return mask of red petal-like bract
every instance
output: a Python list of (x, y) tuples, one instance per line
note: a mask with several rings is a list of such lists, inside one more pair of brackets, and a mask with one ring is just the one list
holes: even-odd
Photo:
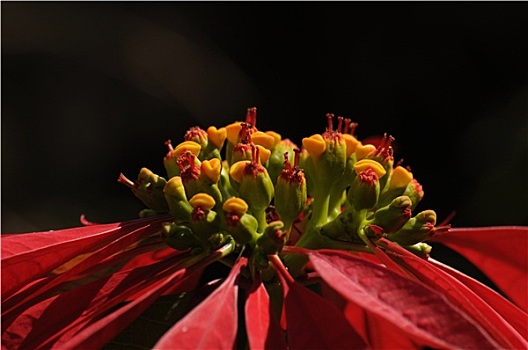
[(364, 349), (368, 348), (364, 341), (348, 323), (341, 312), (333, 305), (314, 292), (294, 282), (290, 287), (285, 302), (287, 325), (288, 344), (290, 349), (338, 349), (343, 348)]
[[(126, 222), (101, 225), (94, 225), (62, 230), (2, 236), (1, 272), (2, 276), (1, 286), (3, 299), (11, 295), (30, 282), (44, 276), (70, 260), (82, 254), (89, 253), (106, 246), (123, 235), (140, 228), (167, 220), (167, 217), (157, 217), (146, 219), (142, 219)], [(154, 232), (144, 230), (144, 236), (137, 239), (146, 237)]]
[(367, 313), (371, 313), (384, 321), (385, 327), (393, 327), (398, 329), (419, 345), (437, 348), (471, 348), (486, 349), (499, 347), (480, 327), (468, 319), (463, 312), (451, 304), (439, 293), (414, 280), (402, 276), (382, 266), (371, 263), (365, 260), (344, 252), (320, 252), (314, 251), (308, 255), (316, 270), (329, 285), (351, 302), (363, 308)]
[(493, 290), (487, 286), (476, 280), (454, 269), (431, 258), (427, 260), (432, 264), (456, 278), (469, 288), (505, 319), (511, 326), (515, 328), (524, 339), (528, 339), (528, 316), (525, 312)]
[[(482, 327), (504, 348), (517, 349), (528, 348), (528, 342), (499, 314), (467, 286), (451, 275), (425, 260), (420, 258), (390, 241), (384, 240), (389, 255), (402, 266), (403, 266), (422, 282), (431, 287), (437, 290), (441, 290), (450, 302), (458, 307), (475, 320)], [(505, 303), (510, 303), (503, 298), (499, 298)]]
[(287, 348), (283, 332), (278, 322), (272, 313), (270, 302), (270, 298), (263, 283), (257, 279), (252, 288), (248, 293), (246, 300), (245, 309), (246, 327), (250, 349), (274, 349), (278, 350)]
[[(185, 262), (187, 258), (177, 256), (151, 265), (122, 271), (76, 288), (43, 301), (27, 309), (12, 322), (2, 327), (8, 328), (2, 335), (2, 343), (9, 349), (22, 348), (35, 349), (46, 348), (54, 344), (60, 348), (80, 348), (76, 345), (88, 346), (95, 348), (102, 346), (125, 327), (134, 317), (121, 318), (118, 322), (113, 322), (122, 312), (139, 303), (142, 309), (136, 307), (136, 316), (160, 295), (163, 291), (175, 287), (176, 282), (183, 281), (185, 272), (180, 265)], [(101, 320), (108, 312), (133, 295), (142, 292), (143, 299), (139, 298)], [(103, 327), (96, 328), (100, 323)]]
[(428, 241), (440, 243), (452, 249), (466, 258), (484, 273), (506, 295), (517, 305), (528, 313), (528, 280), (527, 276), (528, 262), (526, 255), (528, 247), (528, 227), (509, 226), (505, 227), (461, 228), (456, 228), (435, 235)]
[(240, 258), (234, 266), (226, 280), (210, 295), (169, 330), (164, 335), (155, 345), (153, 349), (233, 349), (236, 343), (237, 326), (238, 316), (237, 302), (238, 294), (238, 279), (242, 269), (247, 263), (247, 258)]
[(344, 349), (348, 348), (359, 349), (364, 349), (369, 348), (361, 337), (354, 330), (347, 321), (342, 313), (337, 307), (314, 292), (302, 286), (289, 277), (284, 267), (278, 262), (274, 262), (274, 265), (285, 286), (286, 284), (284, 305), (286, 313), (287, 329), (287, 341), (289, 349)]

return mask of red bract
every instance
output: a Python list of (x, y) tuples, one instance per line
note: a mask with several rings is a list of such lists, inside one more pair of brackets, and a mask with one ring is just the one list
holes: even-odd
[[(311, 251), (297, 249), (307, 254), (316, 272), (308, 277), (309, 284), (316, 286), (323, 279), (347, 305), (342, 307), (332, 305), (327, 293), (318, 294), (296, 282), (281, 266), (278, 273), (286, 286), (284, 303), (286, 329), (282, 330), (272, 312), (272, 302), (261, 279), (249, 284), (248, 275), (243, 272), (247, 260), (243, 258), (238, 261), (223, 284), (160, 339), (155, 348), (236, 347), (238, 317), (245, 319), (245, 333), (252, 348), (304, 348), (309, 345), (319, 348), (333, 348), (344, 346), (380, 348), (390, 346), (456, 348), (526, 348), (526, 314), (494, 291), (467, 276), (436, 261), (419, 258), (391, 242), (383, 239), (377, 243), (395, 263), (409, 273), (405, 277), (373, 259), (334, 250)], [(151, 237), (146, 244), (144, 240), (163, 219), (157, 218), (119, 224), (99, 225), (62, 231), (2, 236), (2, 281), (7, 286), (15, 286), (29, 278), (16, 275), (17, 266), (31, 266), (35, 256), (40, 258), (38, 268), (30, 269), (33, 277), (27, 286), (6, 288), (8, 292), (2, 301), (2, 346), (6, 349), (19, 349), (100, 347), (107, 343), (162, 294), (169, 292), (178, 293), (195, 287), (184, 283), (222, 255), (221, 251), (202, 256), (192, 256), (185, 252), (167, 251)], [(73, 241), (78, 242), (77, 255), (86, 254), (84, 260), (66, 267), (62, 273), (54, 275), (52, 270), (76, 256), (60, 253), (64, 247), (73, 246)], [(110, 250), (109, 235), (123, 244)], [(507, 231), (503, 230), (500, 239), (507, 239)], [(516, 237), (523, 230), (510, 230)], [(130, 235), (135, 236), (135, 242), (127, 241)], [(275, 257), (274, 264), (282, 264)], [(239, 292), (240, 285), (246, 292)]]
[(506, 227), (463, 228), (455, 229), (433, 236), (431, 241), (443, 244), (464, 256), (489, 277), (511, 300), (525, 311), (528, 311), (528, 280), (526, 276), (528, 268), (528, 260), (526, 255), (528, 246), (528, 228), (511, 226)]

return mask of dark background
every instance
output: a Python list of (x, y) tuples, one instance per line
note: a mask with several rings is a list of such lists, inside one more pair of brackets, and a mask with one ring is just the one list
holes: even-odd
[(144, 3), (140, 2), (1, 2), (2, 76), (1, 168), (2, 233), (21, 232), (78, 226), (80, 213), (95, 222), (110, 222), (135, 218), (142, 205), (116, 179), (121, 171), (134, 180), (142, 165), (163, 174), (164, 140), (171, 138), (176, 145), (190, 126), (221, 126), (244, 118), (246, 107), (258, 106), (258, 129), (276, 131), (300, 144), (303, 136), (324, 132), (327, 111), (358, 121), (358, 138), (389, 133), (396, 138), (396, 159), (403, 158), (427, 193), (419, 209), (435, 209), (441, 219), (456, 211), (452, 226), (528, 225), (527, 204), (528, 28), (526, 3), (461, 2), (421, 3), (343, 2), (193, 3), (171, 2)]

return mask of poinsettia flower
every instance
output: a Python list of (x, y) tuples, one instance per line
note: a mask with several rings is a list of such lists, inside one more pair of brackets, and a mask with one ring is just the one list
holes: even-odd
[[(451, 228), (447, 225), (436, 225), (436, 215), (431, 209), (413, 213), (424, 192), (409, 169), (393, 163), (392, 137), (386, 137), (378, 146), (362, 144), (352, 136), (357, 124), (339, 117), (337, 130), (333, 128), (330, 114), (325, 134), (312, 136), (304, 141), (306, 151), (287, 146), (296, 153), (293, 167), (279, 135), (257, 131), (256, 109), (250, 108), (246, 120), (218, 130), (227, 130), (219, 143), (215, 134), (196, 128), (165, 158), (169, 181), (144, 168), (135, 182), (120, 174), (119, 180), (151, 209), (143, 211), (139, 220), (99, 225), (82, 219), (83, 227), (22, 234), (2, 234), (2, 349), (101, 349), (121, 337), (123, 331), (166, 296), (189, 297), (192, 302), (172, 305), (178, 314), (171, 323), (153, 322), (161, 330), (144, 342), (143, 347), (158, 349), (240, 348), (263, 349), (409, 348), (476, 349), (528, 349), (527, 303), (526, 299), (528, 227)], [(468, 259), (494, 282), (498, 291), (429, 256), (432, 248), (427, 242), (446, 245)], [(247, 147), (249, 159), (228, 163), (219, 157), (227, 136), (227, 152)], [(261, 158), (257, 146), (251, 142), (251, 135), (274, 135), (275, 142), (260, 142), (259, 147), (269, 147), (269, 157)], [(283, 172), (272, 171), (278, 178), (269, 180), (268, 167), (276, 167), (280, 158), (273, 152), (283, 152)], [(331, 169), (315, 174), (330, 163), (341, 171), (333, 178)]]

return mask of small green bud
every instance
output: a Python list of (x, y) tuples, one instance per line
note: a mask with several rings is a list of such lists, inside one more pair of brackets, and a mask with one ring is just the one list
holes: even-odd
[(287, 238), (287, 231), (283, 231), (284, 224), (280, 221), (275, 221), (268, 224), (262, 235), (258, 238), (257, 243), (264, 253), (269, 255), (274, 254), (278, 254), (282, 249), (284, 245)]
[(187, 223), (191, 221), (191, 213), (193, 209), (189, 203), (186, 196), (184, 186), (182, 180), (180, 176), (175, 176), (168, 181), (164, 188), (164, 193), (165, 199), (168, 205), (170, 213), (174, 216), (177, 223)]
[(396, 198), (388, 205), (379, 209), (375, 212), (374, 217), (367, 223), (382, 227), (385, 233), (393, 233), (401, 229), (405, 224), (411, 218), (412, 214), (410, 207), (412, 203), (409, 197), (405, 196), (401, 196)]
[(418, 204), (422, 199), (424, 195), (424, 192), (422, 187), (418, 182), (416, 179), (412, 179), (407, 186), (403, 194), (404, 195), (410, 198), (412, 202), (411, 209), (412, 210), (414, 210)]
[(348, 193), (347, 196), (348, 201), (353, 204), (354, 208), (359, 211), (365, 209), (371, 209), (376, 205), (380, 192), (379, 178), (374, 170), (370, 168), (366, 169), (366, 170), (359, 172), (353, 181)]
[(315, 134), (302, 140), (303, 146), (307, 151), (309, 155), (309, 159), (307, 161), (312, 163), (310, 167), (306, 167), (305, 171), (310, 173), (310, 177), (314, 182), (314, 186), (328, 190), (336, 183), (345, 172), (347, 157), (347, 144), (339, 130), (333, 130), (332, 121), (334, 114), (327, 114), (328, 124), (328, 129), (322, 134)]
[(278, 177), (275, 189), (274, 206), (280, 218), (288, 229), (289, 229), (297, 217), (300, 215), (306, 204), (307, 196), (306, 181), (304, 177), (304, 173), (298, 166), (300, 149), (295, 149), (295, 155), (293, 168), (288, 159), (288, 153), (286, 152), (284, 156), (284, 168)]
[(284, 167), (284, 154), (288, 153), (288, 161), (293, 163), (294, 159), (294, 149), (298, 148), (293, 142), (288, 139), (282, 140), (280, 135), (276, 134), (279, 139), (278, 143), (274, 147), (269, 158), (268, 163), (267, 170), (275, 186), (279, 175)]
[[(169, 179), (175, 176), (179, 176), (183, 170), (180, 158), (182, 154), (189, 152), (196, 157), (200, 153), (201, 145), (193, 141), (185, 141), (181, 143), (174, 149), (169, 139), (165, 143), (169, 151), (164, 159), (164, 165)], [(199, 161), (198, 164), (199, 167)]]
[(258, 222), (257, 219), (251, 215), (247, 213), (248, 207), (247, 203), (242, 198), (232, 197), (225, 201), (222, 208), (224, 210), (225, 214), (226, 229), (228, 233), (232, 235), (236, 242), (240, 244), (245, 244), (256, 239), (257, 235)]
[(413, 175), (409, 170), (404, 168), (401, 166), (396, 166), (389, 174), (388, 184), (383, 192), (381, 193), (378, 205), (380, 206), (384, 206), (388, 204), (395, 198), (399, 196), (403, 195), (413, 177)]
[(168, 207), (164, 197), (163, 190), (167, 182), (164, 178), (155, 174), (147, 168), (142, 168), (135, 183), (128, 179), (122, 174), (119, 175), (118, 181), (124, 184), (131, 189), (135, 196), (143, 202), (146, 206), (155, 211), (160, 213), (164, 213), (168, 211)]
[(179, 225), (172, 223), (167, 223), (162, 226), (162, 237), (166, 244), (171, 247), (177, 250), (185, 250), (202, 246), (202, 244), (198, 238), (194, 234), (191, 229), (187, 226)]
[(405, 248), (413, 253), (418, 256), (424, 258), (428, 258), (432, 250), (432, 247), (426, 243), (422, 242), (409, 246), (405, 246), (404, 248)]
[(410, 219), (401, 229), (394, 233), (385, 235), (388, 239), (397, 243), (403, 246), (409, 246), (423, 241), (431, 237), (435, 233), (436, 213), (432, 210), (425, 210)]
[(260, 164), (259, 151), (259, 147), (253, 147), (253, 157), (251, 161), (241, 161), (232, 165), (230, 169), (230, 175), (233, 180), (238, 183), (238, 191), (240, 196), (249, 206), (249, 210), (253, 213), (257, 213), (264, 212), (271, 202), (274, 194), (274, 187), (265, 167)]
[(153, 217), (158, 215), (160, 214), (151, 209), (144, 209), (139, 212), (139, 217), (142, 218), (146, 218)]
[(208, 240), (214, 234), (220, 230), (220, 218), (215, 211), (211, 210), (216, 204), (213, 198), (209, 195), (205, 193), (198, 193), (192, 197), (189, 201), (190, 204), (193, 208), (191, 215), (191, 221), (190, 225), (195, 235), (203, 240)]

